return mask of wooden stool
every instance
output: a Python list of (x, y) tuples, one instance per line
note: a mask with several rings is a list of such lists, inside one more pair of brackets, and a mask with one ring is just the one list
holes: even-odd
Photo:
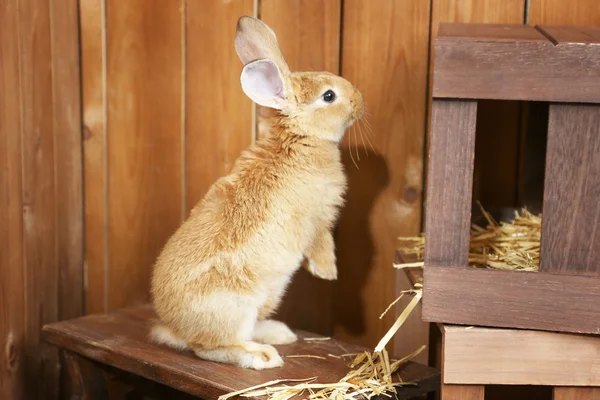
[[(285, 361), (285, 367), (260, 371), (243, 369), (228, 365), (200, 360), (189, 352), (178, 352), (149, 342), (147, 338), (151, 322), (156, 317), (151, 307), (145, 306), (99, 315), (92, 315), (48, 325), (43, 328), (44, 339), (62, 350), (69, 372), (71, 382), (72, 398), (99, 399), (114, 398), (154, 398), (159, 399), (192, 398), (215, 399), (224, 394), (283, 378), (303, 379), (318, 376), (318, 382), (336, 382), (348, 373), (347, 361), (330, 357), (328, 355), (360, 352), (368, 349), (332, 340), (306, 342), (301, 339), (295, 344), (277, 347)], [(398, 388), (397, 399), (409, 399), (439, 389), (439, 370), (409, 361), (398, 373), (403, 381), (417, 382), (416, 386)], [(295, 354), (321, 356), (325, 359), (305, 358), (284, 358)], [(297, 332), (301, 338), (314, 335), (303, 332)]]

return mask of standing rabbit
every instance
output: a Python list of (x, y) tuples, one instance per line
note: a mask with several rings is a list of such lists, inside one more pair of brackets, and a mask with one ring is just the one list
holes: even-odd
[(258, 19), (242, 16), (237, 25), (235, 48), (244, 65), (241, 75), (241, 85), (246, 95), (258, 104), (278, 110), (269, 135), (244, 151), (236, 162), (230, 174), (217, 180), (191, 212), (189, 217), (169, 240), (155, 263), (151, 286), (155, 309), (160, 320), (151, 333), (152, 340), (179, 349), (191, 349), (199, 358), (236, 365), (245, 368), (261, 369), (283, 366), (283, 360), (272, 345), (292, 343), (298, 338), (285, 324), (268, 318), (275, 312), (292, 277), (306, 256), (306, 267), (313, 276), (333, 281), (337, 276), (332, 230), (347, 186), (338, 145), (346, 130), (364, 112), (361, 93), (344, 79), (327, 72), (291, 72), (281, 54), (274, 32)]

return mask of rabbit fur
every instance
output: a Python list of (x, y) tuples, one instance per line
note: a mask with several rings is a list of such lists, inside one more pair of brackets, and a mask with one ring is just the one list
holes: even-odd
[[(283, 323), (268, 318), (275, 312), (292, 277), (306, 257), (305, 267), (316, 277), (333, 281), (337, 276), (332, 230), (343, 202), (346, 184), (339, 147), (344, 130), (363, 114), (362, 95), (347, 80), (327, 72), (291, 72), (281, 54), (274, 32), (257, 18), (241, 17), (237, 24), (235, 48), (244, 66), (241, 75), (242, 90), (256, 103), (277, 110), (269, 135), (247, 148), (236, 161), (230, 174), (217, 180), (178, 230), (170, 238), (155, 262), (151, 284), (153, 302), (159, 321), (151, 332), (151, 339), (176, 349), (193, 351), (199, 358), (254, 369), (280, 367), (284, 362), (273, 345), (293, 343), (297, 336)], [(336, 99), (327, 103), (323, 94), (331, 89)]]

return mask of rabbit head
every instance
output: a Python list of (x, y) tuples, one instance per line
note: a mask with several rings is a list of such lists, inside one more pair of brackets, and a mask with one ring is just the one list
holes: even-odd
[(346, 129), (363, 114), (363, 102), (361, 93), (346, 79), (328, 72), (291, 72), (281, 53), (275, 33), (260, 20), (244, 16), (238, 20), (235, 42), (236, 51), (244, 65), (241, 75), (241, 86), (246, 95), (257, 104), (278, 110), (280, 128), (304, 136), (316, 136), (327, 140), (340, 141)]

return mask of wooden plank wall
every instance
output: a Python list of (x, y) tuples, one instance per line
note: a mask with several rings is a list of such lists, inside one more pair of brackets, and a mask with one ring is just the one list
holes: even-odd
[[(286, 1), (264, 0), (141, 2), (119, 2), (115, 0), (80, 0), (85, 134), (85, 160), (87, 312), (98, 312), (148, 301), (148, 274), (160, 247), (217, 178), (227, 173), (238, 154), (260, 135), (263, 110), (257, 110), (240, 90), (238, 76), (242, 67), (232, 47), (236, 19), (242, 14), (259, 16), (274, 28), (291, 69), (327, 70), (347, 77), (364, 92), (371, 134), (365, 124), (350, 130), (341, 146), (351, 186), (336, 234), (340, 275), (337, 283), (320, 282), (300, 270), (279, 314), (290, 324), (372, 346), (382, 335), (395, 317), (391, 314), (379, 321), (378, 316), (394, 297), (394, 287), (405, 288), (409, 283), (390, 268), (397, 237), (419, 234), (422, 217), (423, 156), (427, 126), (432, 40), (441, 21), (523, 23), (528, 14), (566, 14), (549, 6), (556, 0), (410, 1), (387, 0), (376, 5), (366, 0), (310, 0)], [(480, 155), (475, 193), (481, 198), (505, 204), (517, 201), (518, 145), (520, 140), (521, 110), (519, 103), (489, 103), (481, 106), (478, 132), (488, 132), (478, 144)], [(428, 329), (415, 315), (394, 341), (399, 353), (406, 353), (425, 341)], [(594, 8), (591, 3), (581, 6), (589, 17)], [(504, 169), (493, 168), (501, 162)]]
[(0, 4), (0, 311), (0, 399), (58, 398), (59, 365), (57, 352), (53, 347), (40, 343), (40, 329), (45, 323), (81, 315), (83, 308), (83, 262), (81, 152), (81, 136), (77, 4), (69, 1), (26, 1), (4, 0)]

